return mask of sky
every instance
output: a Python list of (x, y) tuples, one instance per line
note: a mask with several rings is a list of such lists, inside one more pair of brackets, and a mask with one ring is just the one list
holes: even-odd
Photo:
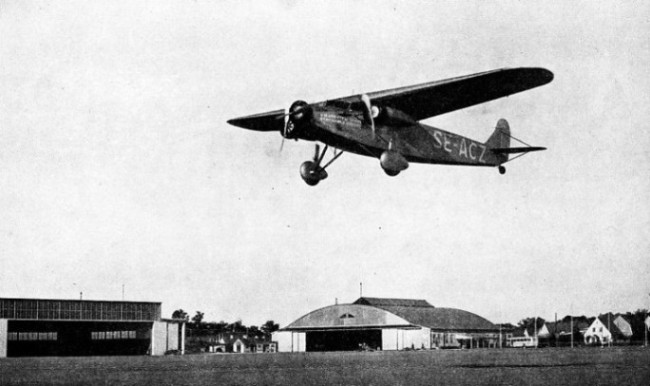
[[(650, 4), (640, 1), (523, 2), (283, 1), (104, 1), (0, 1), (0, 297), (53, 298), (115, 300), (126, 300), (162, 302), (164, 318), (180, 307), (189, 313), (204, 312), (206, 320), (260, 325), (270, 318), (284, 326), (314, 309), (357, 299), (363, 282), (363, 296), (425, 299), (435, 306), (465, 309), (495, 322), (515, 322), (530, 316), (592, 315), (650, 308), (650, 150), (650, 67)], [(299, 165), (312, 157), (314, 143), (286, 141), (280, 153), (281, 135), (243, 130), (227, 124), (228, 119), (287, 107), (295, 100), (317, 101), (470, 74), (498, 67), (544, 67), (556, 74), (553, 83), (519, 94), (429, 119), (424, 123), (485, 142), (500, 118), (508, 119), (514, 137), (549, 149), (511, 162), (504, 177), (496, 169), (414, 164), (394, 179), (385, 175), (376, 159), (346, 153), (328, 168), (330, 178), (311, 188), (299, 178)]]

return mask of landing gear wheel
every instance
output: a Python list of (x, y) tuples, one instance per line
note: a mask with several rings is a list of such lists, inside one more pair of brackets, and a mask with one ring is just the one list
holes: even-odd
[(315, 186), (323, 179), (327, 178), (327, 172), (316, 163), (311, 161), (307, 161), (302, 164), (300, 168), (300, 172), (301, 176), (306, 183), (311, 186)]
[(388, 169), (382, 168), (384, 171), (388, 176), (393, 177), (397, 176), (400, 172), (401, 171), (396, 171)]
[(499, 166), (498, 169), (500, 174), (503, 175), (506, 173), (506, 168), (503, 166)]

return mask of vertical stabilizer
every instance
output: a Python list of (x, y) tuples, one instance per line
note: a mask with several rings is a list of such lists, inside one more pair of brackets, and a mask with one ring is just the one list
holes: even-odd
[[(488, 148), (501, 149), (506, 149), (510, 147), (510, 130), (508, 122), (504, 119), (500, 119), (497, 123), (495, 130), (489, 138), (485, 144)], [(508, 154), (497, 154), (498, 158), (502, 164), (508, 160)]]

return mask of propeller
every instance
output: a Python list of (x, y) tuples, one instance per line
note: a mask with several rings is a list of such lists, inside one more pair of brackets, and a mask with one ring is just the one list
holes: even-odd
[(365, 121), (370, 123), (372, 132), (372, 137), (374, 140), (376, 136), (374, 119), (373, 115), (373, 111), (370, 98), (367, 94), (363, 94), (362, 96), (361, 94), (361, 101), (362, 101), (365, 108), (363, 112), (364, 117)]
[(313, 107), (306, 102), (301, 100), (299, 100), (292, 103), (289, 109), (278, 115), (274, 118), (278, 120), (282, 119), (286, 121), (280, 132), (282, 137), (283, 137), (280, 148), (280, 152), (282, 152), (285, 139), (289, 138), (298, 139), (292, 133), (295, 129), (299, 129), (312, 118), (313, 111)]

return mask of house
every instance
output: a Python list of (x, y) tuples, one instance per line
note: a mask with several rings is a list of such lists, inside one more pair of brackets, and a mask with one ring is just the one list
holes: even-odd
[(206, 351), (212, 353), (252, 353), (273, 352), (277, 352), (277, 342), (273, 342), (266, 338), (258, 336), (250, 336), (247, 334), (231, 332), (224, 333), (220, 333), (213, 337), (207, 345)]
[(593, 318), (590, 319), (584, 316), (572, 316), (568, 315), (559, 321), (555, 322), (548, 322), (547, 327), (554, 346), (568, 346), (572, 344), (576, 345), (584, 343), (584, 335), (593, 321)]
[(627, 319), (623, 315), (617, 314), (607, 313), (609, 314), (600, 315), (599, 318), (603, 324), (607, 325), (612, 335), (612, 343), (617, 344), (629, 344), (633, 334), (633, 331), (631, 325)]
[(606, 317), (604, 321), (599, 318), (594, 318), (584, 334), (584, 340), (585, 344), (590, 345), (603, 345), (611, 343), (612, 335), (610, 331), (607, 327), (608, 321)]

